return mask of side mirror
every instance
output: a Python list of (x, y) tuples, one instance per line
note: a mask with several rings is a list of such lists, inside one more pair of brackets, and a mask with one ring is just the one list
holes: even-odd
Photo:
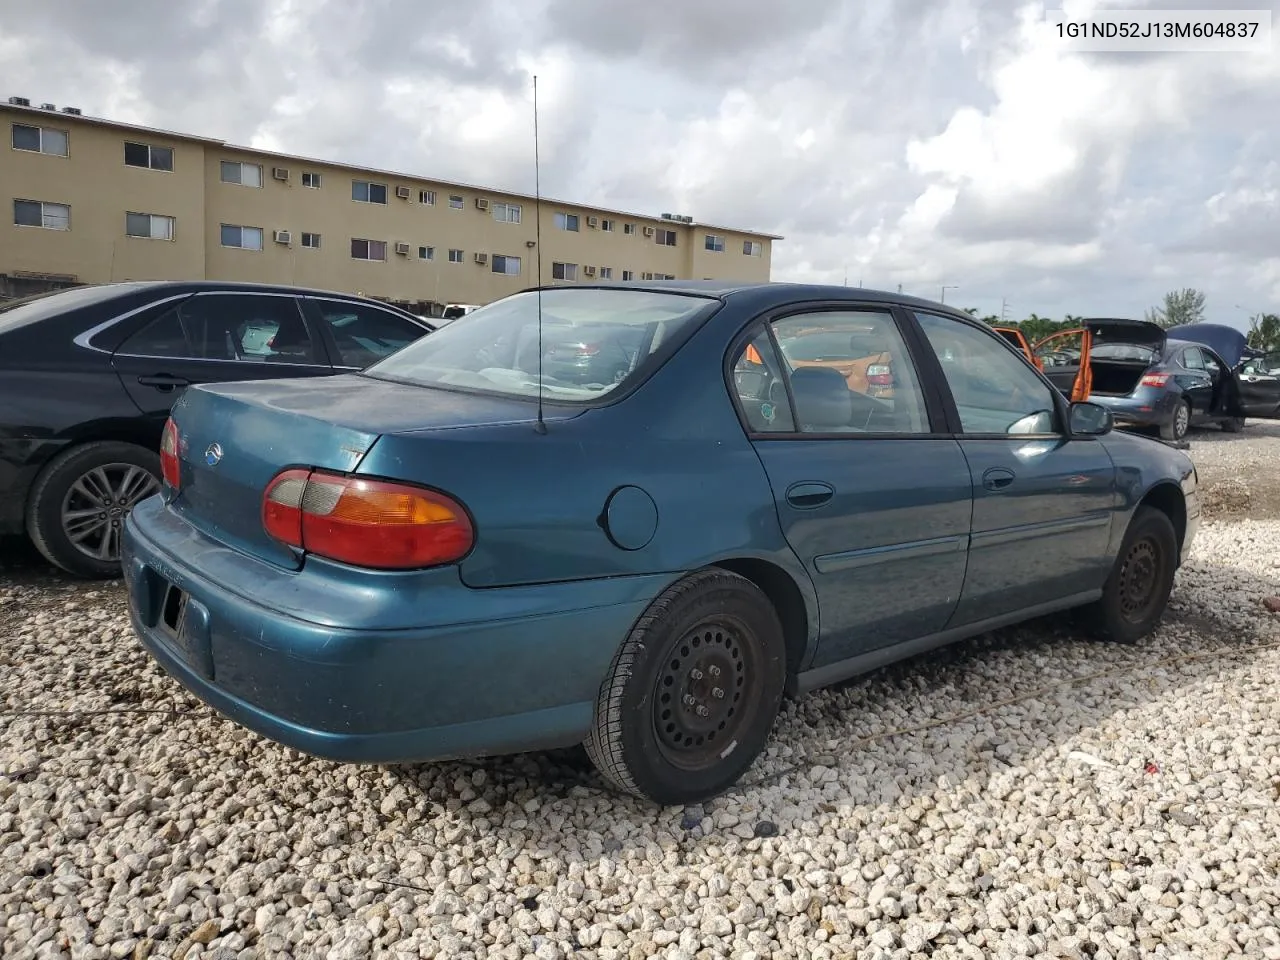
[(1102, 436), (1111, 432), (1114, 425), (1113, 415), (1109, 409), (1101, 405), (1089, 402), (1077, 402), (1071, 404), (1069, 410), (1069, 429), (1071, 434), (1082, 436)]

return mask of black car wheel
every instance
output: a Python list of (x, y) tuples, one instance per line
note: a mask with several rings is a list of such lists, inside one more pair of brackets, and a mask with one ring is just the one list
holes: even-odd
[(1184, 439), (1189, 429), (1191, 417), (1191, 409), (1190, 402), (1184, 399), (1179, 402), (1169, 423), (1160, 426), (1161, 438), (1170, 441), (1180, 441)]
[(136, 503), (160, 490), (160, 465), (158, 455), (136, 444), (101, 440), (74, 447), (58, 455), (45, 466), (33, 486), (27, 508), (27, 532), (38, 550), (53, 564), (74, 575), (95, 580), (120, 576), (120, 541), (125, 517)]
[(733, 785), (755, 760), (769, 738), (783, 692), (786, 658), (783, 631), (775, 609), (766, 596), (748, 580), (723, 570), (703, 570), (678, 581), (652, 602), (618, 650), (598, 696), (592, 731), (584, 746), (601, 774), (622, 790), (663, 805), (697, 802), (719, 794)]
[(1130, 523), (1101, 598), (1082, 611), (1087, 624), (1099, 638), (1124, 643), (1134, 643), (1153, 630), (1162, 618), (1172, 589), (1178, 554), (1177, 536), (1172, 523), (1164, 512), (1148, 506), (1139, 506)]

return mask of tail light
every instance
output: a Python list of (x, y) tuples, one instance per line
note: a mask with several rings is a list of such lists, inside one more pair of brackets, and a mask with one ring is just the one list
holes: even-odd
[(1164, 387), (1170, 378), (1169, 374), (1146, 374), (1141, 377), (1140, 386)]
[(179, 440), (177, 427), (173, 419), (169, 417), (164, 427), (161, 440), (160, 451), (161, 472), (164, 483), (176, 490), (181, 487), (181, 477), (179, 453)]
[(416, 569), (456, 562), (469, 552), (474, 542), (474, 530), (464, 507), (444, 494), (408, 484), (346, 476), (318, 470), (290, 469), (275, 476), (263, 494), (262, 521), (267, 534), (288, 545), (330, 559), (358, 566), (381, 569)]
[(867, 380), (870, 385), (889, 386), (893, 384), (892, 370), (890, 364), (870, 364), (867, 369)]

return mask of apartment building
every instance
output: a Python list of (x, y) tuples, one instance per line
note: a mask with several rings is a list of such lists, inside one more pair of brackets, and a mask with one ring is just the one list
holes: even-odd
[[(234, 146), (219, 140), (85, 117), (78, 110), (11, 97), (0, 109), (10, 149), (0, 150), (0, 200), (10, 208), (0, 227), (0, 296), (14, 296), (70, 284), (149, 279), (215, 279), (286, 283), (356, 292), (424, 311), (448, 302), (486, 303), (539, 282), (536, 213), (533, 196)], [(541, 203), (541, 282), (672, 279), (768, 280), (774, 235), (699, 223), (686, 216), (631, 214), (546, 198)]]

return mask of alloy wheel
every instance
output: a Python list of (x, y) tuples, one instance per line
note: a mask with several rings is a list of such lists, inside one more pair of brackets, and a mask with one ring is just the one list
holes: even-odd
[(60, 516), (63, 529), (71, 544), (82, 554), (98, 561), (115, 562), (120, 559), (120, 539), (125, 517), (135, 504), (160, 490), (158, 480), (145, 468), (130, 463), (109, 463), (98, 466), (82, 475), (71, 485), (62, 502)]

